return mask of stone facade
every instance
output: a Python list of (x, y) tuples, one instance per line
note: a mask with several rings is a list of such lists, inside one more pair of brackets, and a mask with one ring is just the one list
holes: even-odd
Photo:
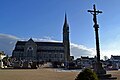
[(35, 60), (40, 61), (58, 61), (63, 62), (64, 60), (64, 48), (63, 43), (55, 42), (35, 42), (31, 39), (27, 40), (29, 41), (19, 41), (17, 42), (14, 50), (13, 49), (13, 53), (12, 56), (18, 60), (22, 60), (33, 61), (37, 61)]

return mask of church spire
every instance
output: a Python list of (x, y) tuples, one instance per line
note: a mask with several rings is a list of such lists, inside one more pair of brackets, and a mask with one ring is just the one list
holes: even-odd
[(65, 12), (65, 20), (64, 24), (67, 24), (67, 14)]
[(65, 18), (64, 23), (64, 27), (68, 27), (67, 18), (67, 14), (65, 12)]
[(67, 16), (65, 12), (65, 18), (63, 28), (63, 40), (64, 50), (65, 56), (65, 60), (67, 63), (70, 59), (70, 49), (69, 36), (69, 26), (67, 22)]
[(69, 41), (69, 26), (67, 20), (67, 14), (65, 13), (64, 23), (63, 28), (63, 42), (68, 41)]

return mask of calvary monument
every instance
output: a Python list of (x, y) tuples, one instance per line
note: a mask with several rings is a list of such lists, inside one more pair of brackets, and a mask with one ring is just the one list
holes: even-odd
[(96, 8), (94, 4), (93, 6), (93, 10), (88, 10), (88, 12), (90, 12), (93, 16), (93, 18), (94, 26), (93, 26), (95, 30), (96, 44), (97, 60), (96, 63), (94, 65), (94, 70), (98, 76), (99, 79), (102, 80), (107, 80), (105, 79), (110, 80), (114, 80), (117, 78), (115, 77), (111, 77), (111, 74), (106, 74), (106, 70), (102, 67), (102, 63), (100, 61), (100, 52), (99, 41), (99, 37), (98, 30), (99, 26), (97, 22), (97, 18), (96, 15), (99, 15), (97, 14), (102, 13), (102, 11), (96, 10)]

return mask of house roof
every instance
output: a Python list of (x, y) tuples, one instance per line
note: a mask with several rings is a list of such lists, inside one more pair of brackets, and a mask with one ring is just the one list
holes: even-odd
[(113, 59), (120, 60), (120, 56), (112, 56), (114, 55), (111, 56)]
[(87, 57), (85, 57), (81, 56), (81, 59), (89, 59), (88, 55)]

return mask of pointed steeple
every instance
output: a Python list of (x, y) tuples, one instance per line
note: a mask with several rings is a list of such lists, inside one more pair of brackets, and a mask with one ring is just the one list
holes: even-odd
[(64, 23), (64, 27), (68, 27), (67, 18), (67, 14), (65, 12), (65, 18)]
[(65, 18), (63, 28), (63, 40), (64, 50), (65, 60), (67, 63), (70, 59), (70, 49), (69, 36), (69, 26), (67, 22), (67, 16), (65, 12)]
[(67, 14), (65, 12), (65, 20), (64, 24), (67, 24)]

